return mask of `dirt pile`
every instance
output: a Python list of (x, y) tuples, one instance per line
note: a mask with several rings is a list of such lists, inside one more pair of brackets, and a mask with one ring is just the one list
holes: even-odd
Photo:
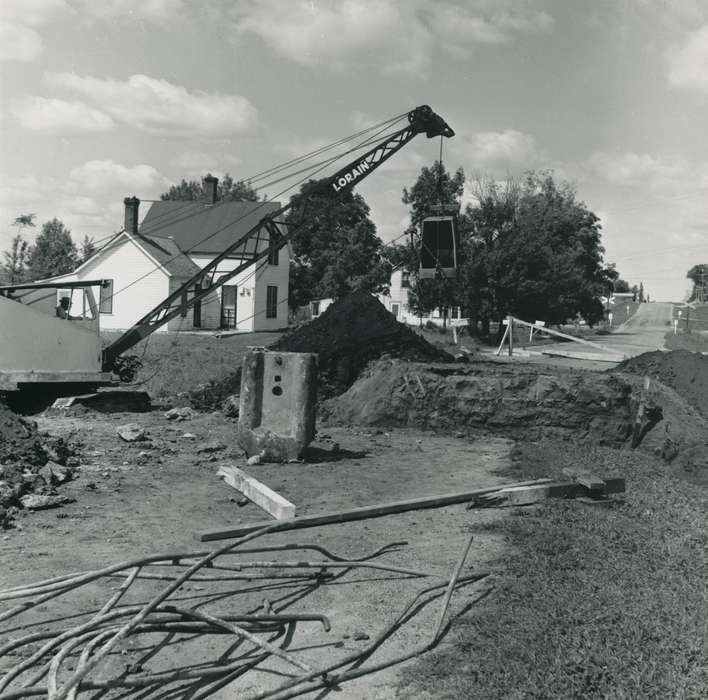
[(365, 425), (413, 426), (445, 432), (468, 429), (483, 429), (513, 437), (538, 438), (545, 434), (571, 434), (580, 440), (592, 434), (600, 443), (618, 446), (623, 443), (631, 432), (633, 385), (611, 375), (605, 375), (600, 382), (597, 374), (567, 371), (550, 374), (534, 367), (508, 366), (492, 362), (479, 362), (469, 365), (434, 365), (382, 360), (374, 365), (343, 395), (325, 403), (325, 415), (336, 422)]
[(377, 299), (367, 293), (360, 292), (351, 294), (336, 301), (318, 318), (294, 330), (272, 345), (269, 349), (290, 352), (318, 353), (321, 395), (328, 396), (338, 394), (349, 388), (369, 362), (385, 356), (414, 361), (450, 362), (453, 358), (449, 354), (427, 342), (424, 338), (396, 320)]
[[(40, 435), (34, 422), (14, 414), (5, 404), (0, 403), (0, 528), (9, 526), (16, 509), (23, 507), (41, 507), (33, 504), (42, 502), (47, 505), (51, 504), (51, 497), (56, 495), (55, 486), (72, 478), (73, 471), (78, 464), (75, 445), (71, 445), (61, 438), (52, 438)], [(41, 501), (35, 498), (27, 499), (28, 495), (46, 497)]]
[(651, 377), (670, 387), (701, 413), (704, 417), (708, 418), (708, 356), (683, 350), (675, 350), (670, 352), (655, 351), (642, 354), (624, 361), (617, 366), (616, 371)]
[[(600, 445), (629, 448), (632, 443), (639, 404), (656, 409), (656, 420), (642, 437), (640, 447), (663, 457), (676, 470), (700, 481), (708, 477), (708, 425), (705, 419), (673, 390), (657, 382), (652, 387), (651, 398), (647, 400), (642, 377), (625, 374), (569, 370), (551, 372), (532, 366), (508, 366), (492, 362), (477, 362), (467, 365), (433, 365), (381, 360), (372, 366), (346, 393), (323, 403), (324, 418), (334, 423), (375, 426), (418, 427), (441, 432), (483, 430), (521, 439), (537, 440), (546, 437), (564, 437), (578, 446), (586, 439)], [(572, 449), (568, 456), (569, 462), (573, 460)]]

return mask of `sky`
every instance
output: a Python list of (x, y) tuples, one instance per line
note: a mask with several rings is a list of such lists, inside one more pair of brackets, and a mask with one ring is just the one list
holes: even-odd
[[(556, 178), (574, 183), (579, 198), (601, 218), (605, 256), (632, 285), (640, 282), (653, 300), (682, 301), (691, 285), (684, 275), (692, 266), (708, 259), (708, 0), (203, 0), (2, 0), (0, 7), (0, 250), (6, 250), (17, 231), (12, 222), (21, 214), (36, 213), (37, 228), (22, 232), (31, 240), (44, 221), (61, 218), (79, 243), (86, 234), (98, 242), (123, 227), (123, 197), (139, 196), (143, 216), (152, 200), (182, 178), (199, 179), (209, 172), (244, 179), (284, 161), (427, 103), (457, 132), (444, 142), (443, 161), (449, 169), (463, 168), (468, 179), (491, 176), (502, 180), (532, 170), (553, 170)], [(439, 155), (440, 141), (419, 136), (358, 187), (384, 242), (402, 234), (409, 216), (400, 195)], [(277, 198), (283, 185), (265, 189), (268, 198)]]

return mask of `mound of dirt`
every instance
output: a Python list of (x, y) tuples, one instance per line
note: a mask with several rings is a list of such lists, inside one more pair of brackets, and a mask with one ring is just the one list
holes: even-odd
[(708, 356), (683, 350), (674, 350), (669, 352), (656, 351), (643, 354), (624, 361), (618, 365), (615, 371), (624, 372), (639, 375), (647, 375), (670, 387), (675, 391), (704, 416), (708, 419)]
[(708, 480), (708, 422), (672, 388), (655, 381), (649, 395), (644, 391), (642, 378), (628, 374), (573, 371), (551, 371), (531, 366), (506, 366), (491, 362), (478, 362), (468, 365), (444, 365), (404, 363), (393, 360), (382, 360), (371, 365), (345, 394), (324, 402), (322, 413), (327, 420), (335, 424), (402, 427), (415, 427), (443, 432), (482, 430), (526, 440), (541, 440), (547, 437), (562, 437), (574, 443), (568, 454), (568, 463), (572, 463), (574, 451), (585, 441), (617, 448), (632, 448), (638, 408), (642, 400), (656, 419), (641, 436), (640, 449), (662, 456), (676, 474), (702, 483)]
[(284, 336), (268, 349), (289, 352), (318, 353), (321, 395), (330, 396), (347, 390), (370, 361), (386, 356), (398, 359), (440, 362), (449, 362), (453, 360), (451, 355), (432, 345), (405, 325), (397, 322), (391, 313), (375, 298), (367, 293), (360, 292), (351, 294), (336, 301), (319, 317)]
[(43, 495), (54, 494), (53, 487), (57, 481), (65, 481), (71, 478), (75, 467), (78, 463), (74, 446), (69, 445), (61, 438), (44, 438), (39, 434), (36, 423), (15, 414), (4, 404), (0, 401), (0, 528), (10, 526), (15, 508), (22, 506), (22, 497), (32, 493)]

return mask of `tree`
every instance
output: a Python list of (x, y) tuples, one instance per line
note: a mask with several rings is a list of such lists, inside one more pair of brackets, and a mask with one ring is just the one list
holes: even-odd
[(45, 223), (29, 253), (27, 264), (30, 279), (40, 279), (65, 274), (73, 271), (78, 263), (78, 256), (76, 247), (71, 238), (71, 233), (59, 219), (55, 218)]
[[(217, 196), (220, 201), (259, 201), (258, 191), (247, 182), (241, 180), (235, 181), (227, 172), (217, 185)], [(182, 180), (179, 185), (172, 186), (167, 192), (161, 195), (161, 200), (202, 201), (205, 197), (203, 183), (195, 180)]]
[(592, 325), (604, 316), (600, 296), (607, 293), (619, 276), (614, 268), (603, 265), (599, 218), (577, 199), (573, 187), (566, 182), (556, 183), (551, 172), (530, 172), (520, 182), (511, 179), (502, 183), (479, 179), (471, 187), (478, 204), (467, 209), (472, 231), (465, 237), (466, 261), (460, 275), (466, 296), (465, 305), (472, 310), (471, 317), (482, 321), (484, 331), (491, 319), (501, 322), (509, 313), (528, 321), (542, 319), (558, 325), (580, 314)]
[(687, 272), (686, 277), (692, 281), (694, 286), (689, 301), (708, 301), (708, 264), (696, 264)]
[(638, 293), (638, 300), (641, 304), (645, 302), (645, 296), (644, 291), (643, 282), (640, 281), (640, 283)]
[(33, 212), (16, 217), (12, 225), (17, 228), (18, 232), (12, 241), (10, 250), (3, 253), (5, 261), (0, 271), (7, 282), (12, 283), (22, 282), (25, 276), (27, 259), (29, 251), (29, 245), (22, 235), (22, 229), (29, 227), (35, 227), (34, 219), (37, 217)]
[(80, 247), (79, 260), (80, 264), (84, 262), (94, 255), (97, 249), (93, 239), (86, 235), (85, 235)]
[[(424, 218), (433, 213), (433, 206), (441, 205), (456, 213), (459, 211), (465, 180), (464, 172), (460, 167), (453, 175), (447, 170), (442, 162), (436, 160), (431, 167), (423, 167), (417, 180), (411, 189), (403, 188), (402, 203), (410, 205), (410, 224), (405, 233), (408, 239), (406, 243), (388, 246), (386, 250), (387, 256), (395, 266), (401, 266), (411, 274), (411, 283), (408, 301), (409, 308), (420, 315), (427, 313), (437, 308), (441, 309), (444, 320), (450, 307), (459, 305), (459, 285), (455, 279), (440, 278), (436, 279), (419, 279), (421, 235), (421, 229)], [(458, 229), (465, 222), (456, 216)]]
[(618, 278), (614, 284), (614, 291), (618, 293), (628, 293), (631, 291), (629, 283), (625, 279)]
[(382, 255), (383, 245), (377, 235), (375, 226), (369, 217), (370, 210), (363, 197), (349, 189), (335, 193), (325, 180), (312, 180), (302, 185), (300, 192), (291, 199), (292, 206), (286, 217), (287, 222), (295, 226), (303, 224), (290, 238), (294, 257), (291, 263), (290, 307), (295, 308), (317, 298), (337, 298), (356, 290), (378, 293), (386, 290), (390, 279), (391, 266)]

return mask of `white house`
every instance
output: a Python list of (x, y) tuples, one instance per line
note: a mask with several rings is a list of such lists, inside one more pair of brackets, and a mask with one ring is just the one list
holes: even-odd
[[(130, 327), (253, 227), (266, 215), (281, 208), (278, 202), (224, 202), (216, 200), (217, 179), (208, 177), (204, 180), (206, 201), (161, 201), (152, 203), (139, 228), (139, 200), (134, 197), (125, 199), (125, 228), (71, 274), (53, 280), (106, 279), (110, 284), (100, 292), (101, 329), (122, 330)], [(247, 331), (273, 330), (287, 326), (289, 264), (288, 249), (284, 248), (245, 270), (160, 330), (181, 330), (226, 328)], [(243, 258), (234, 256), (223, 260), (216, 271), (216, 276), (231, 271), (243, 262)], [(250, 254), (269, 247), (265, 233), (261, 241), (253, 240), (246, 251)]]

